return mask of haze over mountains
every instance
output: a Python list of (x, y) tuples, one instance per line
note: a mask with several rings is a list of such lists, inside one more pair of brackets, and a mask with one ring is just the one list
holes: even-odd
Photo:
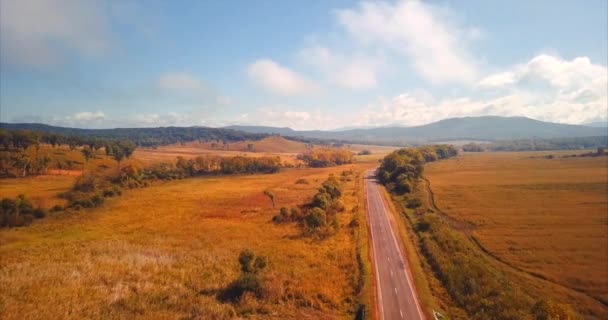
[[(380, 127), (365, 129), (353, 129), (330, 131), (313, 130), (309, 131), (297, 131), (287, 127), (251, 126), (234, 125), (222, 128), (189, 127), (98, 129), (83, 129), (56, 127), (43, 124), (23, 123), (1, 123), (0, 127), (6, 129), (23, 129), (62, 134), (82, 134), (96, 136), (118, 137), (124, 135), (151, 134), (155, 136), (169, 134), (201, 134), (206, 137), (231, 137), (235, 134), (244, 138), (258, 136), (262, 134), (277, 134), (288, 137), (341, 140), (354, 142), (392, 144), (399, 145), (406, 143), (425, 143), (441, 141), (469, 140), (484, 141), (491, 141), (536, 138), (540, 139), (600, 136), (608, 136), (608, 128), (545, 122), (523, 117), (512, 117), (485, 116), (479, 117), (451, 118), (420, 126), (406, 127)], [(242, 133), (230, 131), (235, 130)]]
[(366, 129), (357, 129), (334, 131), (296, 131), (289, 128), (283, 128), (256, 126), (230, 126), (225, 128), (254, 133), (267, 133), (323, 139), (333, 139), (353, 141), (382, 142), (423, 142), (461, 140), (474, 140), (489, 141), (534, 138), (561, 138), (570, 137), (601, 136), (608, 135), (607, 128), (545, 122), (523, 117), (482, 116), (482, 117), (451, 118), (420, 126), (406, 127), (382, 127)]

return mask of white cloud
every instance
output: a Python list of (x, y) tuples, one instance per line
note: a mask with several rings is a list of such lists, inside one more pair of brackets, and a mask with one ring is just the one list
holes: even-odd
[(110, 49), (110, 43), (107, 33), (107, 23), (97, 2), (93, 1), (45, 0), (28, 0), (10, 1), (0, 1), (0, 45), (3, 59), (25, 65), (47, 65), (55, 63), (61, 59), (62, 49), (74, 50), (83, 55), (96, 56), (104, 53)]
[(249, 66), (247, 71), (251, 80), (258, 85), (269, 91), (286, 96), (301, 95), (313, 93), (318, 91), (318, 87), (313, 83), (289, 69), (280, 65), (273, 61), (268, 59), (262, 59), (256, 61)]
[(325, 129), (330, 129), (336, 126), (336, 118), (319, 109), (312, 111), (308, 111), (292, 110), (291, 108), (283, 106), (271, 107), (260, 108), (250, 113), (243, 114), (235, 120), (227, 122), (231, 124), (250, 125), (258, 125), (280, 127), (289, 127), (293, 129), (300, 130)]
[(362, 2), (356, 9), (345, 9), (337, 11), (337, 17), (339, 22), (351, 35), (362, 43), (372, 46), (379, 46), (392, 49), (407, 55), (411, 60), (415, 69), (424, 78), (433, 83), (469, 83), (475, 80), (477, 73), (475, 60), (467, 49), (466, 44), (469, 40), (480, 35), (480, 30), (475, 28), (464, 28), (457, 25), (447, 9), (437, 7), (417, 1), (401, 1), (394, 4), (383, 2)]
[(495, 87), (500, 87), (511, 84), (515, 83), (515, 76), (512, 71), (505, 72), (494, 74), (484, 78), (478, 82), (478, 87), (486, 87), (490, 88)]
[(72, 118), (79, 121), (96, 121), (103, 120), (106, 118), (104, 113), (100, 111), (95, 111), (97, 112), (82, 112), (74, 114), (71, 118)]
[(158, 80), (158, 86), (163, 89), (169, 90), (188, 91), (196, 91), (203, 90), (205, 87), (202, 81), (193, 75), (186, 73), (168, 73), (161, 76)]
[[(381, 125), (395, 122), (408, 125), (419, 125), (452, 117), (492, 115), (507, 116), (524, 116), (545, 121), (580, 124), (608, 119), (608, 67), (594, 64), (586, 57), (576, 58), (570, 61), (547, 55), (541, 55), (532, 59), (526, 64), (518, 65), (509, 70), (488, 76), (478, 83), (477, 89), (482, 91), (473, 91), (467, 96), (437, 100), (421, 95), (405, 93), (387, 101), (381, 100), (366, 109), (352, 121), (357, 124), (368, 125)], [(489, 87), (503, 89), (489, 96), (483, 90)]]
[(314, 46), (303, 49), (299, 54), (300, 58), (306, 63), (315, 66), (327, 78), (339, 86), (350, 89), (371, 89), (376, 87), (378, 83), (378, 75), (383, 66), (384, 62), (381, 58), (363, 55), (351, 55), (351, 56), (336, 54), (326, 47), (320, 46)]

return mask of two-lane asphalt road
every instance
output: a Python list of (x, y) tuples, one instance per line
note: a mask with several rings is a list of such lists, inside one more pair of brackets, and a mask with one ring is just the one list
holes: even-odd
[(377, 302), (380, 320), (404, 319), (411, 320), (421, 320), (425, 319), (417, 299), (407, 260), (399, 244), (398, 233), (393, 229), (392, 220), (389, 216), (391, 214), (385, 203), (380, 187), (374, 177), (375, 171), (371, 170), (366, 172), (366, 193), (368, 208), (369, 223), (373, 253), (373, 261), (375, 272), (377, 291)]

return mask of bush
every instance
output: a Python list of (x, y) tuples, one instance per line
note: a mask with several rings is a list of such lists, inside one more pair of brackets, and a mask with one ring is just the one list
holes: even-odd
[(296, 180), (295, 184), (309, 184), (309, 181), (307, 179), (301, 178), (297, 180)]
[(290, 211), (290, 212), (292, 219), (297, 219), (301, 218), (302, 214), (300, 209), (296, 207), (292, 207)]
[(324, 210), (328, 209), (331, 205), (332, 201), (331, 197), (329, 194), (322, 192), (324, 193), (317, 193), (313, 198), (312, 205), (319, 208)]
[(36, 219), (40, 219), (46, 216), (47, 212), (42, 207), (34, 208), (31, 202), (22, 195), (20, 195), (14, 199), (5, 198), (0, 201), (0, 227), (17, 227), (31, 224)]
[(241, 274), (237, 280), (230, 284), (224, 292), (220, 294), (220, 297), (226, 300), (238, 300), (247, 292), (255, 294), (258, 298), (262, 296), (263, 282), (260, 275), (267, 265), (267, 261), (265, 257), (261, 256), (256, 256), (250, 249), (245, 249), (240, 254), (238, 259), (240, 266)]
[(290, 214), (289, 210), (285, 207), (281, 207), (280, 210), (280, 214), (283, 218), (288, 219), (289, 219)]
[(361, 151), (357, 154), (360, 155), (370, 155), (372, 154), (370, 150), (365, 149)]
[(322, 209), (318, 207), (316, 207), (311, 210), (311, 212), (306, 216), (305, 220), (306, 224), (309, 228), (314, 229), (325, 226), (327, 223), (327, 217), (326, 212)]
[(414, 199), (408, 199), (406, 202), (406, 207), (410, 209), (415, 209), (421, 206), (422, 205), (422, 201), (421, 200), (417, 198), (412, 198)]
[(335, 202), (331, 205), (331, 209), (335, 211), (336, 212), (344, 212), (345, 208), (345, 207), (342, 201), (338, 200), (337, 201), (333, 201)]

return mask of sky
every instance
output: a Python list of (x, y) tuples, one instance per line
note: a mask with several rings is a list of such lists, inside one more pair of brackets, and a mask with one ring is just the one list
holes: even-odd
[(184, 126), (266, 125), (299, 129), (328, 129), (393, 125), (414, 126), (454, 117), (491, 115), (523, 116), (545, 121), (578, 124), (608, 120), (608, 0), (566, 1), (481, 1), (320, 1), (238, 1), (0, 0), (0, 121), (5, 122), (37, 122), (63, 126), (90, 128)]

